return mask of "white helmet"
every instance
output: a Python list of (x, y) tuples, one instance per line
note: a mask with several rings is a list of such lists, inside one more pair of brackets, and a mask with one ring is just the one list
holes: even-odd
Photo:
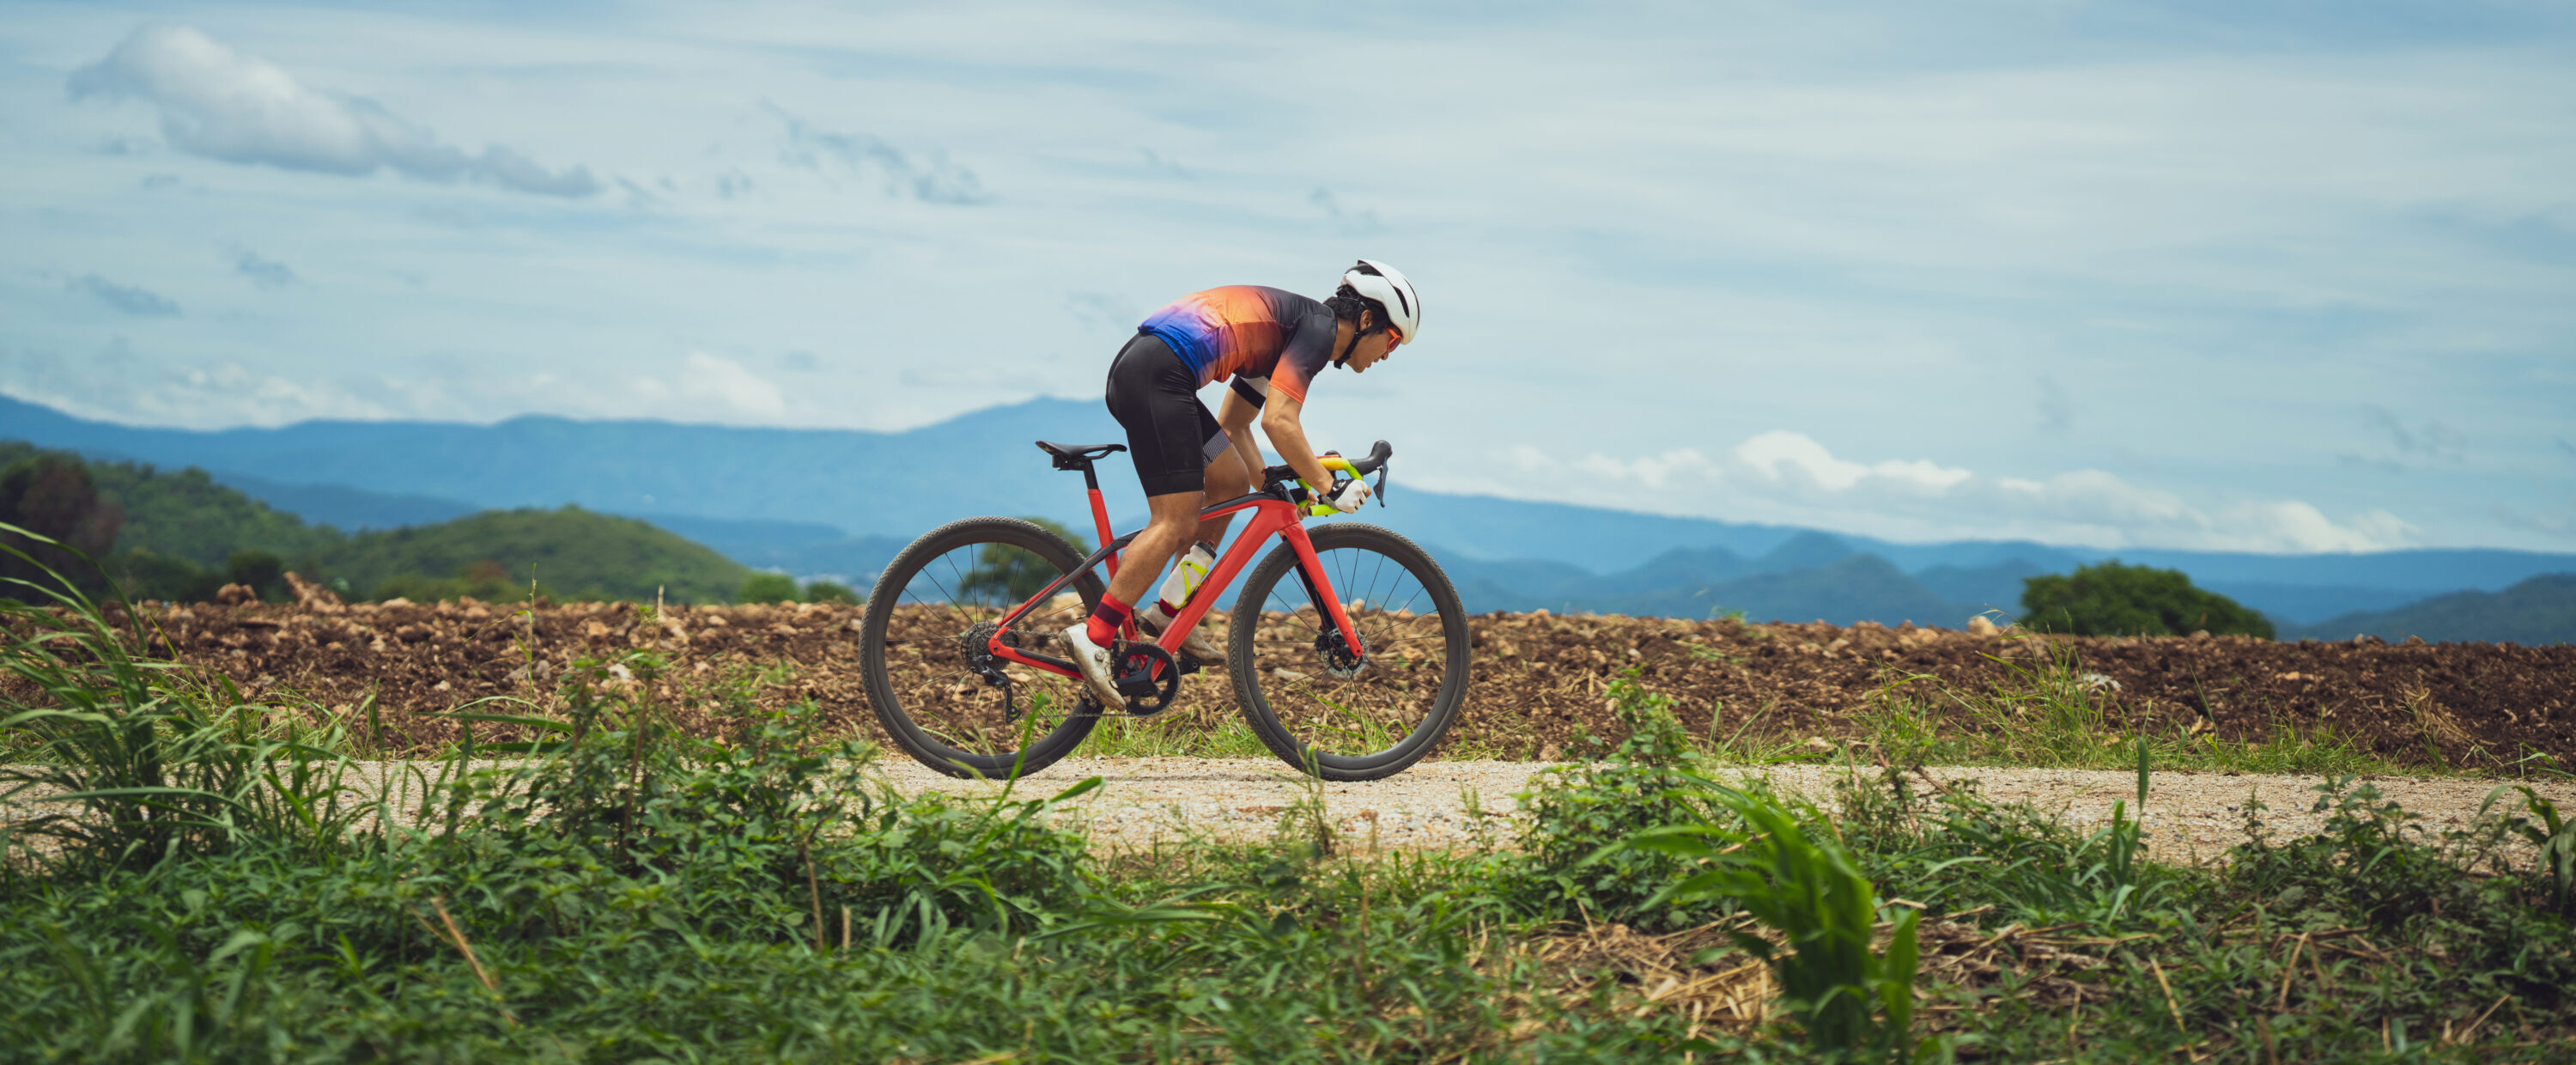
[(1374, 301), (1383, 309), (1387, 325), (1394, 326), (1407, 344), (1417, 337), (1421, 312), (1420, 299), (1413, 286), (1399, 271), (1381, 262), (1362, 259), (1342, 276), (1342, 283), (1360, 296)]

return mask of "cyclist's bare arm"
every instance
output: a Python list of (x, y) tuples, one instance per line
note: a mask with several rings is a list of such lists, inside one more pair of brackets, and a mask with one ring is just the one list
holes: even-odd
[(1281, 452), (1284, 462), (1317, 491), (1322, 491), (1333, 482), (1332, 474), (1322, 463), (1303, 432), (1301, 423), (1302, 401), (1275, 391), (1270, 395), (1261, 415), (1262, 428), (1274, 447)]
[(1262, 410), (1231, 389), (1227, 389), (1220, 407), (1219, 423), (1232, 444), (1229, 454), (1244, 466), (1242, 473), (1250, 489), (1257, 489), (1263, 484), (1263, 471), (1266, 465), (1252, 427)]

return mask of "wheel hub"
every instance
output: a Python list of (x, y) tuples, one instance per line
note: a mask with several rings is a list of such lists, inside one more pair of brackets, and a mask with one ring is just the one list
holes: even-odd
[(1366, 664), (1364, 653), (1352, 651), (1338, 629), (1328, 629), (1316, 638), (1315, 649), (1326, 673), (1338, 679), (1348, 680), (1357, 677)]

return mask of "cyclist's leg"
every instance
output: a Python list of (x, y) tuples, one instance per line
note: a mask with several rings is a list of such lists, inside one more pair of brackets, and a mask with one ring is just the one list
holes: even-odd
[[(1254, 448), (1250, 430), (1250, 416), (1246, 413), (1241, 426), (1227, 426), (1212, 416), (1203, 428), (1209, 433), (1204, 443), (1205, 464), (1202, 479), (1204, 494), (1203, 506), (1211, 506), (1249, 493), (1257, 485), (1261, 466), (1260, 454)], [(1212, 547), (1222, 542), (1234, 516), (1229, 514), (1201, 521), (1198, 525), (1195, 539)], [(1230, 391), (1226, 398), (1228, 417), (1236, 416), (1235, 406), (1242, 401)]]
[(1131, 457), (1149, 503), (1151, 520), (1122, 553), (1118, 573), (1086, 622), (1068, 629), (1066, 635), (1088, 680), (1107, 706), (1116, 706), (1096, 665), (1106, 666), (1106, 650), (1167, 563), (1190, 543), (1205, 494), (1206, 469), (1213, 457), (1212, 448), (1227, 443), (1213, 416), (1196, 397), (1195, 374), (1159, 338), (1141, 332), (1121, 350), (1108, 375), (1105, 402), (1127, 433)]
[(1233, 442), (1207, 407), (1196, 397), (1196, 374), (1158, 337), (1140, 332), (1121, 350), (1108, 375), (1106, 405), (1127, 432), (1132, 461), (1151, 510), (1151, 523), (1121, 554), (1118, 576), (1110, 582), (1109, 596), (1132, 607), (1170, 560), (1185, 548), (1200, 524), (1195, 516), (1217, 484), (1212, 469), (1231, 457)]

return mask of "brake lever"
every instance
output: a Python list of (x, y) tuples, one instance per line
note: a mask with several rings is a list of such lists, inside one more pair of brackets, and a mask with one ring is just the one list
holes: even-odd
[(1385, 487), (1389, 474), (1388, 467), (1392, 462), (1381, 462), (1378, 472), (1377, 480), (1372, 494), (1379, 506), (1385, 507)]

